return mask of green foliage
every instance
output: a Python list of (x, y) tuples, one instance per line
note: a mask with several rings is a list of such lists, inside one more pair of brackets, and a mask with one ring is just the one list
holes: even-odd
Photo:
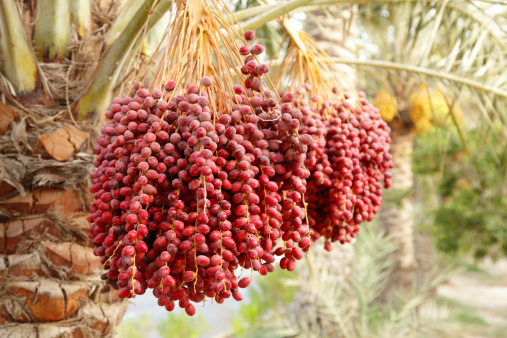
[(434, 234), (437, 241), (437, 248), (446, 253), (471, 252), (477, 260), (486, 257), (496, 258), (503, 254), (507, 256), (507, 231), (505, 219), (507, 219), (507, 184), (506, 180), (507, 166), (507, 154), (505, 150), (505, 140), (498, 140), (482, 129), (474, 129), (467, 132), (467, 146), (472, 158), (467, 155), (456, 132), (450, 131), (446, 133), (437, 130), (418, 138), (413, 157), (413, 167), (416, 174), (432, 177), (437, 187), (438, 197), (437, 207), (426, 211), (434, 214)]
[(182, 337), (189, 338), (198, 338), (209, 329), (209, 325), (201, 313), (200, 313), (190, 318), (185, 312), (175, 313), (168, 312), (166, 319), (158, 325), (157, 330), (162, 338), (178, 338)]
[(487, 325), (487, 323), (482, 317), (478, 316), (470, 310), (459, 310), (461, 311), (457, 311), (451, 315), (451, 319), (453, 319), (459, 322), (464, 323), (468, 325), (472, 324), (473, 325)]
[(273, 312), (273, 309), (286, 306), (291, 303), (297, 290), (295, 286), (287, 285), (287, 281), (293, 281), (298, 278), (297, 271), (289, 272), (278, 268), (266, 278), (260, 280), (258, 284), (252, 284), (247, 290), (250, 301), (247, 303), (243, 301), (239, 310), (233, 320), (233, 328), (235, 336), (244, 338), (249, 337), (258, 337), (259, 333), (256, 329), (256, 327), (263, 317)]
[(137, 318), (125, 318), (121, 324), (115, 328), (118, 337), (125, 338), (134, 338), (146, 336), (148, 332), (153, 330), (152, 322), (149, 314), (144, 314)]
[[(158, 324), (157, 329), (160, 337), (165, 338), (179, 338), (183, 337), (188, 338), (199, 338), (210, 328), (209, 324), (201, 313), (194, 316), (190, 317), (183, 311), (179, 312), (168, 312), (166, 318)], [(153, 333), (154, 329), (153, 321), (149, 314), (144, 314), (137, 318), (126, 318), (120, 325), (116, 327), (116, 334), (122, 338), (131, 338), (146, 337)]]

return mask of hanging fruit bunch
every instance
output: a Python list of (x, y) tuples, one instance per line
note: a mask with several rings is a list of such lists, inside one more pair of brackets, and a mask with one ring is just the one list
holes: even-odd
[(240, 38), (219, 13), (232, 15), (221, 1), (215, 1), (212, 9), (205, 0), (176, 1), (171, 22), (164, 37), (167, 43), (156, 54), (163, 57), (150, 61), (150, 84), (137, 83), (130, 96), (114, 99), (105, 116), (108, 120), (97, 140), (94, 181), (91, 191), (95, 199), (88, 219), (90, 223), (89, 235), (95, 247), (94, 252), (108, 271), (102, 276), (107, 284), (103, 290), (118, 289), (120, 298), (130, 298), (152, 289), (159, 305), (172, 312), (176, 302), (191, 316), (196, 312), (191, 302), (203, 302), (208, 297), (221, 304), (226, 298), (243, 299), (239, 289), (248, 286), (252, 277), (238, 277), (239, 268), (266, 275), (274, 269), (275, 255), (282, 256), (280, 267), (293, 271), (297, 262), (310, 247), (310, 234), (304, 197), (310, 172), (304, 165), (314, 137), (302, 132), (304, 114), (293, 105), (294, 94), (287, 92), (280, 98), (266, 75), (270, 68), (256, 58), (265, 48), (249, 43), (256, 37), (253, 31), (245, 31), (242, 44), (236, 42)]
[(411, 95), (411, 99), (409, 109), (409, 116), (413, 124), (413, 128), (416, 132), (423, 133), (428, 131), (432, 125), (444, 125), (450, 113), (460, 117), (459, 107), (453, 107), (452, 111), (450, 112), (450, 108), (444, 95), (440, 90), (428, 88), (426, 84), (420, 84), (417, 88)]
[(379, 109), (379, 112), (383, 120), (387, 122), (391, 122), (397, 114), (398, 103), (395, 96), (391, 94), (388, 90), (384, 89), (380, 89), (375, 95), (373, 104)]
[[(363, 92), (356, 93), (326, 54), (309, 35), (303, 32), (296, 32), (286, 29), (290, 38), (286, 55), (274, 78), (279, 78), (279, 86), (285, 83), (285, 88), (295, 93), (293, 105), (301, 112), (300, 134), (309, 134), (314, 139), (308, 150), (305, 166), (312, 173), (307, 181), (307, 191), (305, 198), (308, 205), (308, 216), (313, 241), (324, 236), (326, 249), (331, 250), (330, 242), (346, 243), (356, 236), (362, 222), (371, 221), (379, 209), (382, 202), (382, 182), (387, 189), (391, 183), (391, 175), (387, 170), (392, 167), (391, 155), (389, 154), (390, 140), (390, 130), (379, 114), (379, 110), (367, 101)], [(291, 74), (287, 77), (282, 78), (283, 74)], [(347, 87), (349, 94), (342, 87)]]

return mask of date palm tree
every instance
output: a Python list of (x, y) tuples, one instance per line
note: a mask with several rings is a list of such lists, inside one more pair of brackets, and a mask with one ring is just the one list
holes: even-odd
[[(103, 263), (94, 255), (87, 236), (87, 213), (90, 203), (89, 189), (94, 143), (102, 116), (113, 95), (126, 95), (136, 80), (139, 70), (149, 58), (141, 48), (144, 39), (158, 20), (171, 9), (172, 0), (130, 0), (118, 1), (96, 0), (0, 0), (0, 282), (0, 331), (2, 335), (55, 337), (66, 336), (103, 336), (112, 334), (112, 329), (121, 319), (128, 303), (119, 300), (116, 293), (102, 294), (100, 276)], [(274, 5), (267, 11), (259, 12), (255, 7), (237, 14), (244, 28), (255, 29), (308, 1), (297, 0)]]
[[(170, 10), (172, 2), (168, 0), (130, 0), (118, 1), (96, 0), (0, 0), (0, 255), (0, 330), (6, 334), (50, 337), (57, 336), (99, 336), (111, 334), (111, 328), (119, 322), (127, 305), (114, 294), (105, 296), (100, 293), (100, 274), (102, 263), (94, 256), (86, 234), (86, 213), (90, 203), (88, 192), (90, 169), (93, 159), (94, 140), (105, 108), (114, 95), (126, 94), (136, 80), (138, 69), (150, 58), (140, 48), (144, 38), (159, 19)], [(446, 1), (438, 5), (424, 1), (403, 3), (409, 16), (398, 15), (406, 21), (392, 19), (397, 3), (382, 5), (372, 1), (359, 12), (364, 19), (370, 9), (393, 15), (390, 20), (382, 22), (376, 13), (371, 21), (358, 21), (365, 33), (369, 27), (386, 27), (387, 37), (369, 43), (389, 49), (393, 43), (401, 43), (399, 39), (391, 39), (388, 33), (404, 22), (405, 41), (394, 55), (383, 53), (384, 59), (355, 59), (341, 56), (336, 62), (352, 65), (359, 70), (384, 69), (387, 79), (421, 74), (425, 83), (428, 77), (458, 94), (470, 93), (473, 100), (468, 103), (487, 121), (500, 120), (505, 107), (505, 32), (501, 31), (501, 13), (493, 14), (483, 11), (482, 2)], [(349, 9), (352, 2), (337, 0), (293, 0), (256, 5), (234, 13), (244, 29), (255, 29), (287, 13), (299, 11), (307, 12), (337, 3)], [(388, 231), (400, 234), (398, 238), (401, 248), (396, 256), (399, 262), (414, 254), (410, 250), (412, 223), (407, 222), (402, 230), (387, 226)], [(401, 103), (397, 112), (402, 123), (401, 132), (412, 124), (405, 119)], [(408, 97), (398, 94), (400, 103)], [(469, 10), (470, 3), (480, 10)], [(402, 164), (407, 160), (394, 160)]]

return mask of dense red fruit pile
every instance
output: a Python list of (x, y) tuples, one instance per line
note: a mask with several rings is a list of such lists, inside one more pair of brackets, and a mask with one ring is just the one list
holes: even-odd
[[(230, 93), (215, 95), (224, 88), (207, 76), (193, 84), (170, 81), (150, 90), (141, 84), (136, 84), (134, 97), (116, 98), (105, 115), (108, 121), (102, 129), (95, 152), (97, 156), (91, 191), (95, 199), (88, 218), (90, 223), (89, 236), (95, 247), (94, 251), (108, 271), (103, 277), (107, 284), (102, 291), (117, 288), (122, 299), (145, 293), (149, 287), (158, 299), (158, 304), (172, 312), (176, 301), (190, 316), (196, 312), (191, 302), (201, 302), (207, 297), (221, 303), (227, 298), (243, 299), (238, 289), (249, 286), (251, 277), (236, 277), (237, 268), (249, 269), (264, 275), (274, 270), (275, 256), (281, 256), (280, 267), (292, 271), (316, 238), (325, 237), (327, 249), (330, 241), (349, 242), (356, 234), (362, 221), (370, 221), (379, 208), (382, 200), (381, 181), (390, 186), (390, 175), (386, 172), (391, 166), (389, 128), (380, 118), (379, 111), (362, 98), (360, 107), (352, 107), (346, 95), (333, 90), (334, 99), (307, 98), (304, 87), (293, 93), (276, 94), (265, 87), (263, 78), (269, 69), (267, 65), (258, 63), (255, 56), (265, 50), (259, 45), (244, 45), (238, 51), (244, 56), (243, 85), (234, 85)], [(250, 30), (244, 34), (247, 41), (255, 37)]]
[[(103, 277), (111, 287), (120, 288), (119, 297), (126, 298), (142, 294), (151, 287), (160, 304), (170, 311), (175, 307), (175, 300), (190, 316), (196, 312), (191, 302), (202, 302), (206, 296), (221, 304), (229, 296), (241, 301), (242, 296), (238, 289), (248, 286), (251, 278), (234, 276), (237, 268), (251, 269), (265, 275), (274, 270), (275, 255), (282, 256), (280, 266), (292, 272), (311, 242), (303, 198), (310, 173), (304, 166), (312, 136), (298, 134), (303, 114), (291, 105), (294, 95), (286, 92), (279, 103), (274, 93), (264, 88), (262, 77), (269, 70), (267, 65), (257, 63), (253, 55), (263, 53), (260, 45), (246, 46), (240, 48), (240, 53), (246, 56), (242, 73), (247, 75), (244, 86), (235, 85), (230, 105), (209, 96), (214, 83), (210, 77), (203, 77), (199, 83), (180, 88), (172, 81), (150, 91), (138, 83), (134, 97), (117, 98), (106, 113), (107, 123), (102, 129), (95, 152), (97, 156), (91, 190), (95, 199), (88, 218), (91, 224), (89, 234), (95, 247), (94, 252), (109, 271)], [(253, 38), (253, 32), (247, 32), (246, 38)]]
[(391, 174), (386, 171), (392, 167), (392, 156), (388, 153), (390, 145), (389, 128), (381, 118), (378, 109), (372, 106), (364, 97), (364, 93), (358, 94), (361, 98), (360, 107), (352, 107), (346, 94), (341, 94), (337, 88), (332, 89), (333, 99), (322, 100), (317, 96), (307, 99), (304, 93), (311, 90), (311, 85), (297, 90), (294, 104), (303, 114), (302, 123), (298, 132), (312, 135), (314, 142), (310, 146), (305, 165), (311, 173), (307, 186), (308, 215), (313, 241), (322, 236), (326, 239), (325, 246), (327, 250), (331, 250), (330, 242), (338, 241), (343, 244), (354, 238), (359, 230), (359, 224), (365, 221), (371, 221), (379, 210), (382, 200), (382, 192), (381, 181), (388, 189), (391, 183)]

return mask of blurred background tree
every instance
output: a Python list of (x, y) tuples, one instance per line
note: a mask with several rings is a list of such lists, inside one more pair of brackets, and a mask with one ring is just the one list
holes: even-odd
[(501, 28), (505, 20), (506, 6), (495, 7), (481, 1), (444, 1), (440, 2), (424, 1), (387, 2), (378, 1), (359, 6), (360, 32), (358, 58), (360, 84), (375, 98), (374, 102), (378, 105), (384, 118), (392, 127), (393, 185), (386, 193), (385, 201), (379, 214), (379, 226), (398, 241), (399, 248), (395, 255), (398, 265), (391, 277), (391, 282), (382, 297), (389, 298), (391, 287), (409, 289), (414, 283), (416, 266), (422, 276), (429, 274), (434, 264), (431, 241), (425, 233), (419, 231), (414, 242), (414, 179), (412, 165), (412, 155), (415, 137), (424, 133), (434, 126), (456, 130), (461, 139), (461, 145), (465, 152), (469, 153), (467, 144), (473, 140), (476, 135), (469, 133), (463, 122), (470, 127), (480, 125), (500, 139), (505, 137), (505, 114), (507, 105), (506, 40), (505, 31)]
[[(395, 289), (410, 290), (416, 284), (431, 277), (436, 266), (432, 234), (439, 232), (440, 227), (458, 227), (443, 224), (443, 210), (435, 214), (421, 207), (425, 192), (414, 179), (412, 156), (416, 138), (432, 134), (435, 127), (454, 132), (457, 147), (473, 163), (477, 162), (470, 148), (477, 140), (477, 128), (498, 142), (506, 137), (505, 116), (507, 105), (507, 72), (505, 57), (507, 50), (507, 38), (505, 29), (507, 8), (502, 2), (478, 1), (366, 1), (359, 4), (347, 1), (322, 9), (316, 3), (297, 9), (306, 13), (303, 25), (338, 63), (352, 66), (357, 75), (357, 87), (366, 91), (380, 109), (382, 116), (392, 127), (393, 185), (387, 193), (378, 219), (380, 227), (398, 243), (398, 250), (393, 254), (396, 264), (381, 298), (387, 301)], [(435, 215), (436, 227), (416, 227), (417, 216), (422, 215), (427, 219), (420, 224), (432, 224)], [(443, 164), (441, 157), (427, 157), (424, 162), (435, 161), (440, 168)], [(335, 259), (341, 267), (348, 266), (346, 261)], [(503, 163), (504, 158), (497, 158), (495, 163)], [(418, 164), (422, 165), (422, 158), (417, 158)], [(502, 234), (492, 227), (492, 232)], [(444, 236), (451, 242), (451, 236)], [(442, 245), (442, 237), (438, 241)]]
[(140, 316), (129, 318), (117, 327), (115, 331), (118, 337), (125, 338), (150, 337), (157, 333), (160, 338), (178, 338), (182, 337), (189, 338), (199, 338), (209, 330), (210, 326), (204, 317), (202, 312), (190, 318), (183, 310), (179, 312), (168, 312), (163, 320), (156, 325), (153, 322), (149, 314), (144, 314)]
[[(396, 263), (391, 254), (396, 251), (397, 243), (382, 233), (376, 224), (370, 224), (358, 238), (354, 248), (354, 262), (349, 276), (351, 283), (337, 283), (334, 274), (333, 265), (315, 265), (321, 262), (319, 253), (310, 253), (301, 270), (311, 273), (289, 274), (280, 277), (276, 283), (274, 278), (261, 285), (258, 290), (253, 291), (254, 296), (242, 308), (236, 316), (234, 337), (382, 337), (431, 336), (437, 334), (439, 322), (447, 320), (448, 312), (446, 308), (427, 298), (427, 291), (447, 277), (449, 271), (443, 271), (435, 278), (421, 285), (408, 296), (395, 290), (387, 305), (379, 304), (377, 300), (389, 281), (389, 274), (395, 267)], [(313, 303), (309, 303), (307, 297), (302, 297), (303, 292), (314, 296)], [(287, 291), (280, 295), (279, 282)], [(301, 307), (301, 300), (306, 305)], [(251, 315), (253, 308), (256, 314)]]
[[(414, 202), (414, 196), (419, 196), (414, 185), (414, 175), (412, 167), (412, 156), (415, 138), (436, 126), (457, 131), (463, 151), (472, 157), (467, 145), (476, 135), (468, 132), (479, 125), (484, 133), (491, 133), (496, 141), (504, 139), (507, 134), (504, 121), (507, 104), (507, 70), (505, 57), (507, 50), (507, 37), (505, 30), (507, 6), (498, 1), (451, 1), (366, 1), (359, 4), (347, 1), (322, 9), (316, 4), (309, 4), (303, 26), (311, 31), (337, 64), (352, 66), (357, 78), (357, 87), (366, 91), (380, 109), (381, 113), (392, 129), (393, 185), (386, 193), (379, 217), (379, 226), (399, 243), (398, 249), (395, 254), (397, 264), (382, 298), (387, 299), (392, 288), (410, 289), (415, 282), (416, 273), (422, 279), (427, 278), (435, 265), (432, 241), (427, 231), (415, 228), (415, 214), (421, 214)], [(297, 11), (306, 10), (304, 6)]]
[[(476, 260), (488, 257), (495, 259), (507, 255), (507, 230), (505, 224), (507, 213), (507, 188), (506, 175), (507, 171), (505, 147), (505, 140), (498, 142), (491, 135), (476, 127), (468, 133), (471, 137), (467, 143), (469, 151), (473, 154), (473, 158), (468, 157), (462, 146), (458, 133), (452, 130), (435, 130), (418, 138), (416, 142), (413, 160), (415, 174), (421, 188), (425, 193), (433, 195), (434, 201), (422, 202), (421, 209), (426, 215), (432, 215), (433, 223), (430, 229), (436, 241), (437, 248), (444, 253), (455, 255), (460, 254), (471, 254)], [(427, 161), (428, 157), (441, 160), (432, 163)]]

